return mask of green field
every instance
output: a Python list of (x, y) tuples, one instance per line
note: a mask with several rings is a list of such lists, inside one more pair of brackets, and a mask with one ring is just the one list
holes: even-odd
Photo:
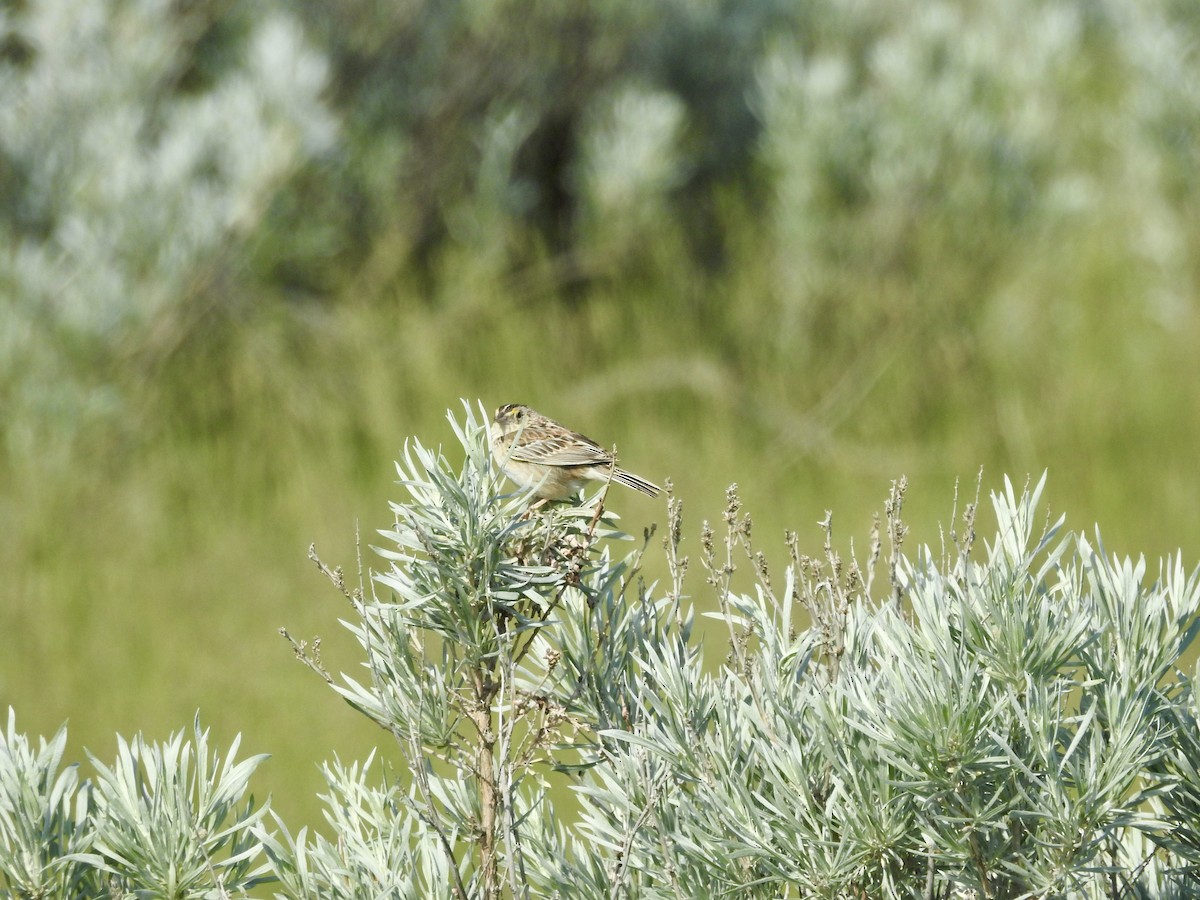
[[(497, 402), (522, 398), (619, 447), (628, 466), (655, 479), (671, 479), (685, 504), (688, 541), (695, 548), (701, 519), (719, 520), (726, 484), (737, 481), (754, 520), (758, 546), (783, 564), (783, 529), (797, 530), (803, 549), (817, 554), (824, 510), (834, 510), (835, 536), (862, 546), (892, 477), (909, 476), (908, 516), (915, 541), (937, 543), (939, 522), (948, 526), (956, 479), (972, 495), (977, 467), (984, 466), (984, 490), (997, 488), (1001, 474), (1050, 469), (1049, 502), (1079, 528), (1098, 520), (1111, 552), (1158, 555), (1182, 549), (1187, 566), (1197, 558), (1200, 534), (1191, 501), (1197, 417), (1186, 396), (1171, 404), (1163, 396), (1200, 377), (1183, 336), (1147, 333), (1121, 341), (1098, 321), (1090, 340), (1065, 347), (1073, 366), (1050, 377), (1032, 361), (1004, 381), (1004, 398), (988, 396), (985, 377), (961, 385), (912, 346), (869, 386), (824, 411), (787, 401), (787, 387), (773, 366), (726, 359), (718, 339), (680, 339), (677, 320), (660, 308), (598, 328), (583, 314), (560, 322), (591, 334), (566, 352), (538, 352), (496, 300), (478, 328), (438, 327), (435, 316), (356, 309), (337, 310), (315, 331), (308, 322), (253, 323), (232, 336), (219, 365), (192, 359), (173, 361), (154, 382), (137, 388), (148, 433), (133, 437), (100, 431), (69, 467), (31, 461), (7, 483), (2, 568), (7, 574), (1, 631), (7, 636), (0, 685), (26, 731), (47, 734), (69, 719), (73, 744), (108, 758), (117, 732), (161, 736), (185, 726), (196, 709), (223, 742), (242, 731), (248, 752), (271, 752), (259, 782), (288, 820), (315, 818), (321, 759), (362, 757), (384, 735), (366, 724), (293, 658), (277, 627), (301, 637), (321, 636), (328, 667), (352, 672), (358, 663), (336, 620), (347, 612), (304, 554), (313, 542), (325, 560), (354, 572), (356, 527), (365, 548), (388, 522), (387, 500), (400, 497), (390, 461), (410, 434), (431, 445), (451, 438), (443, 413), (463, 396)], [(666, 520), (663, 504), (623, 491), (612, 500), (630, 533)], [(1131, 354), (1150, 356), (1138, 379), (1105, 362), (1104, 347)], [(912, 393), (922, 384), (948, 386), (943, 399), (918, 414)], [(848, 375), (814, 366), (796, 391), (808, 396), (804, 381), (836, 383)], [(652, 552), (647, 571), (662, 576), (664, 560)], [(704, 584), (695, 579), (696, 602), (705, 604)]]

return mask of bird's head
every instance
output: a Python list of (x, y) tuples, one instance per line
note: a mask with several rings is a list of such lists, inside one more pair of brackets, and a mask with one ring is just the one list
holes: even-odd
[(494, 421), (500, 433), (505, 435), (516, 431), (524, 426), (530, 418), (531, 412), (530, 408), (524, 405), (511, 403), (500, 406), (495, 413)]

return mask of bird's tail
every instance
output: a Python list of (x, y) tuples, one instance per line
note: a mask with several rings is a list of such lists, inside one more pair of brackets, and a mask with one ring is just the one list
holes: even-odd
[(618, 467), (612, 474), (612, 480), (639, 491), (653, 497), (657, 497), (661, 491), (660, 487), (645, 479)]

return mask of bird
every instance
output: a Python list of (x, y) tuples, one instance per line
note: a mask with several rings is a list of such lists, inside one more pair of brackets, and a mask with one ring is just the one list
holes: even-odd
[(647, 479), (617, 467), (614, 456), (591, 439), (522, 404), (510, 403), (499, 407), (495, 414), (491, 437), (491, 451), (500, 469), (521, 488), (532, 488), (536, 497), (543, 501), (566, 499), (580, 489), (586, 481), (614, 481), (654, 497), (662, 490)]

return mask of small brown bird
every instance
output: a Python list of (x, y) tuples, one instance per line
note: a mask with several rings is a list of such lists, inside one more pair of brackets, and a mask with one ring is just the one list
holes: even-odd
[(656, 497), (661, 488), (645, 479), (615, 466), (614, 457), (594, 441), (521, 404), (505, 404), (497, 409), (492, 429), (491, 448), (496, 462), (509, 478), (523, 488), (533, 488), (536, 496), (546, 500), (562, 500), (579, 490), (586, 481), (614, 481)]

